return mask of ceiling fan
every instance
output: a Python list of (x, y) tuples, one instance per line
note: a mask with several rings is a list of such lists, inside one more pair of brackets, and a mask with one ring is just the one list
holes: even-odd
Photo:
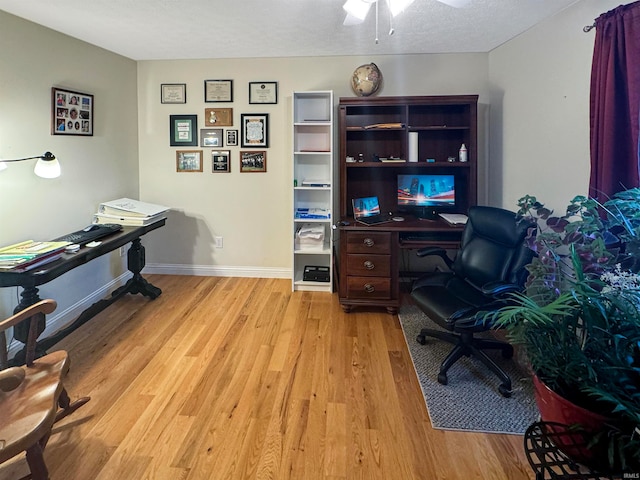
[[(371, 7), (375, 3), (376, 21), (376, 35), (375, 42), (378, 43), (378, 10), (379, 2), (384, 0), (346, 0), (343, 8), (346, 12), (346, 16), (343, 24), (346, 26), (356, 25), (364, 22)], [(390, 13), (390, 26), (389, 35), (393, 35), (394, 31), (392, 19), (412, 4), (415, 0), (386, 0), (387, 5)], [(436, 0), (440, 2), (456, 8), (460, 8), (466, 6), (472, 0)]]

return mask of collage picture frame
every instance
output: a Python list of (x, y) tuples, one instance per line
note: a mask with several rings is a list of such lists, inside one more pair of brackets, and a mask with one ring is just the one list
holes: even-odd
[(57, 87), (52, 87), (51, 94), (51, 135), (60, 135), (93, 136), (94, 126), (94, 97), (92, 94), (84, 93)]

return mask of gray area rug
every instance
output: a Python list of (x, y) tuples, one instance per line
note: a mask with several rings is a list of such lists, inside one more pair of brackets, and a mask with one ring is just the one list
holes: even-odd
[(421, 387), (424, 395), (432, 426), (437, 429), (474, 431), (494, 433), (524, 434), (528, 426), (538, 419), (538, 410), (535, 403), (531, 380), (518, 366), (514, 360), (504, 360), (499, 352), (488, 353), (507, 373), (512, 381), (513, 392), (511, 398), (504, 398), (498, 391), (499, 379), (487, 368), (476, 359), (465, 357), (452, 366), (448, 372), (448, 385), (442, 385), (436, 380), (440, 365), (453, 346), (446, 342), (428, 337), (426, 345), (421, 345), (415, 340), (422, 328), (440, 329), (437, 325), (430, 320), (413, 305), (403, 305), (398, 314)]

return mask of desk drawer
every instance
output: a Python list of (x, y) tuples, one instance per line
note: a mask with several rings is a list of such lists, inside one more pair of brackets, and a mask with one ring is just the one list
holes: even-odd
[(389, 254), (390, 252), (391, 240), (391, 232), (348, 232), (347, 239), (347, 253), (376, 253)]
[(375, 277), (369, 277), (349, 276), (347, 279), (347, 297), (350, 299), (387, 299), (391, 298), (391, 278)]
[(390, 277), (391, 275), (390, 255), (362, 254), (347, 254), (347, 271), (349, 275), (366, 276)]

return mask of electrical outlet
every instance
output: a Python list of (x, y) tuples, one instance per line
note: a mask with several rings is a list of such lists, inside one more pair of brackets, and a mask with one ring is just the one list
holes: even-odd
[(126, 246), (121, 246), (119, 249), (119, 254), (122, 258), (124, 256), (126, 252), (125, 247)]
[(215, 236), (217, 237), (214, 237), (215, 245), (216, 248), (223, 248), (223, 237), (219, 236)]

